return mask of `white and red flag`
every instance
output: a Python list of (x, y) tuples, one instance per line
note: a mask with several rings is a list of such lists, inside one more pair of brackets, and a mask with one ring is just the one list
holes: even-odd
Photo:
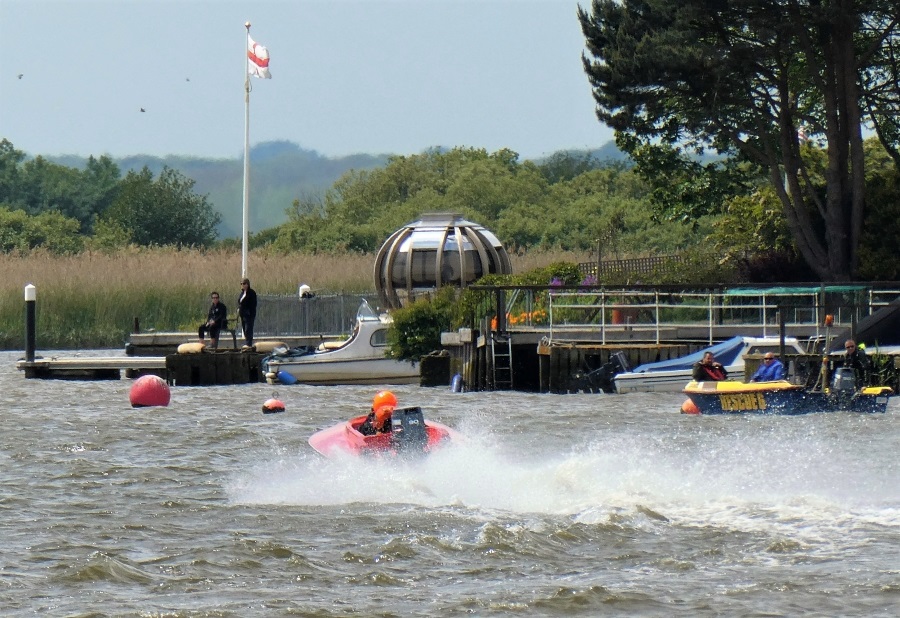
[(270, 79), (271, 75), (269, 71), (269, 54), (267, 48), (255, 42), (248, 33), (248, 71), (250, 75), (265, 79)]

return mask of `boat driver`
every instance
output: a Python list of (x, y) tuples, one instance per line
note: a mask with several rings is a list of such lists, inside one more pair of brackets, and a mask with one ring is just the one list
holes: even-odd
[(386, 433), (391, 431), (391, 417), (393, 412), (397, 405), (397, 397), (390, 391), (385, 390), (377, 393), (374, 397), (371, 411), (364, 422), (359, 426), (358, 431), (364, 435), (374, 435), (380, 433)]
[(857, 390), (866, 386), (868, 381), (868, 374), (870, 369), (869, 360), (862, 345), (857, 346), (855, 340), (848, 338), (845, 342), (845, 354), (843, 360), (843, 366), (850, 369), (854, 372)]

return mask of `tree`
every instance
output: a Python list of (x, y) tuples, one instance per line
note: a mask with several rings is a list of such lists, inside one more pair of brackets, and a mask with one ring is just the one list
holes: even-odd
[[(900, 96), (900, 68), (895, 53), (900, 42), (900, 5), (893, 0), (737, 0), (725, 3), (702, 0), (593, 0), (590, 12), (579, 6), (578, 15), (590, 55), (582, 60), (592, 86), (599, 119), (640, 144), (678, 145), (701, 152), (710, 148), (724, 155), (749, 161), (764, 169), (780, 203), (797, 249), (819, 278), (826, 281), (850, 280), (857, 272), (865, 204), (865, 171), (862, 130), (864, 122), (872, 122), (889, 153), (898, 153), (897, 113)], [(813, 189), (801, 150), (806, 137), (826, 145), (827, 165), (824, 199)]]
[(146, 166), (139, 172), (129, 171), (125, 178), (121, 180), (117, 194), (112, 204), (99, 221), (104, 234), (104, 245), (109, 246), (108, 231), (117, 229), (127, 231), (129, 241), (141, 245), (171, 245), (181, 247), (195, 246), (204, 247), (213, 243), (216, 237), (215, 229), (220, 220), (220, 215), (215, 212), (205, 196), (196, 195), (192, 191), (194, 181), (165, 166), (155, 181), (150, 170)]
[(0, 253), (27, 253), (36, 249), (42, 249), (54, 254), (71, 254), (79, 252), (83, 247), (83, 237), (78, 234), (79, 225), (78, 221), (64, 216), (58, 212), (44, 212), (31, 217), (22, 210), (12, 211), (5, 207), (0, 207)]
[(0, 202), (34, 216), (42, 213), (54, 211), (79, 222), (79, 233), (91, 234), (95, 218), (107, 209), (114, 197), (121, 171), (107, 155), (97, 159), (89, 157), (83, 170), (54, 163), (40, 156), (28, 161), (23, 152), (15, 150), (10, 142), (4, 139), (0, 144)]
[(0, 204), (5, 204), (9, 206), (19, 206), (21, 186), (20, 173), (20, 163), (24, 160), (26, 155), (23, 151), (16, 150), (11, 142), (4, 137), (0, 142)]

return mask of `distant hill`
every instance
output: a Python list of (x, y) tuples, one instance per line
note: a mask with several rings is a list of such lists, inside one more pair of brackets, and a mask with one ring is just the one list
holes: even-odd
[[(287, 220), (286, 211), (296, 199), (322, 196), (346, 171), (373, 169), (385, 166), (391, 154), (372, 155), (360, 154), (337, 158), (329, 158), (288, 141), (263, 142), (250, 149), (250, 231), (254, 233), (280, 225)], [(221, 159), (170, 156), (162, 158), (148, 155), (136, 155), (114, 160), (124, 174), (130, 170), (140, 171), (145, 165), (157, 176), (165, 165), (176, 170), (195, 181), (195, 193), (207, 195), (214, 207), (223, 216), (219, 229), (219, 238), (239, 238), (242, 229), (243, 181), (243, 158)], [(599, 161), (624, 159), (625, 155), (616, 148), (614, 142), (610, 142), (597, 150), (576, 151), (580, 154), (588, 152)], [(83, 157), (67, 155), (45, 158), (59, 164), (76, 168), (83, 168), (87, 159)]]
[[(286, 211), (296, 199), (322, 195), (346, 172), (352, 169), (372, 169), (385, 166), (390, 155), (354, 155), (337, 158), (329, 158), (285, 140), (260, 143), (250, 149), (250, 229), (253, 233), (283, 224), (287, 219)], [(138, 171), (145, 166), (157, 176), (165, 165), (194, 180), (196, 193), (207, 195), (214, 207), (223, 217), (218, 230), (220, 238), (237, 238), (241, 236), (243, 199), (243, 157), (228, 159), (199, 158), (174, 156), (162, 157), (136, 155), (123, 158), (113, 158), (124, 174), (130, 170)], [(66, 155), (44, 158), (69, 167), (84, 168), (86, 157)]]

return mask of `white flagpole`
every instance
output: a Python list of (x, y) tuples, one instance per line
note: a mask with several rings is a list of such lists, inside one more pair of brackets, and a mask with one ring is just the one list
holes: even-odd
[(244, 143), (243, 190), (242, 240), (242, 278), (248, 278), (248, 238), (249, 216), (249, 151), (250, 147), (249, 136), (249, 129), (250, 117), (249, 106), (251, 85), (250, 87), (249, 57), (248, 53), (250, 22), (245, 22), (246, 34), (244, 45), (244, 66), (245, 88), (245, 120)]

